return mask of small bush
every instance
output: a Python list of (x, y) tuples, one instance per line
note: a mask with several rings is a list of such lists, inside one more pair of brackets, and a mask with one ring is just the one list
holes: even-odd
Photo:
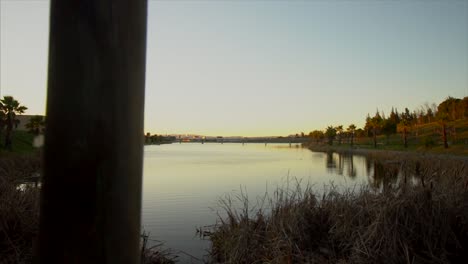
[(423, 142), (425, 147), (427, 148), (431, 148), (435, 146), (436, 144), (433, 138), (429, 136), (428, 136), (424, 138)]

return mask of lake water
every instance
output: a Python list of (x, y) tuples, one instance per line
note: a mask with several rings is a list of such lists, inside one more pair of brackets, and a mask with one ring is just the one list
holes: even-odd
[(220, 209), (218, 202), (225, 194), (233, 195), (239, 194), (241, 189), (246, 190), (250, 200), (254, 202), (257, 196), (263, 196), (267, 190), (271, 193), (278, 186), (285, 186), (288, 181), (293, 183), (299, 179), (303, 184), (308, 183), (320, 192), (327, 185), (333, 184), (350, 187), (368, 182), (369, 164), (366, 165), (365, 157), (312, 152), (297, 145), (281, 144), (266, 144), (214, 143), (185, 143), (177, 144), (145, 146), (144, 155), (144, 173), (142, 223), (144, 230), (150, 233), (150, 238), (164, 242), (166, 247), (171, 248), (175, 253), (179, 253), (181, 262), (195, 262), (188, 254), (200, 259), (206, 254), (210, 243), (196, 235), (196, 228), (214, 224), (217, 219), (216, 211)]

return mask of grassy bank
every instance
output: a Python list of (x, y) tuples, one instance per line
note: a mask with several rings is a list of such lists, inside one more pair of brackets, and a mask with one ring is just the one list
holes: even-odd
[[(0, 263), (32, 263), (35, 249), (37, 246), (37, 242), (39, 219), (39, 206), (40, 188), (34, 186), (34, 184), (23, 185), (19, 188), (20, 184), (31, 180), (31, 176), (41, 171), (41, 158), (36, 154), (21, 155), (16, 153), (8, 153), (4, 152), (0, 154)], [(142, 246), (141, 250), (142, 258), (142, 264), (170, 264), (175, 262), (176, 258), (170, 251), (163, 249), (162, 245), (150, 247), (148, 241), (148, 234), (142, 233)]]
[[(12, 152), (15, 153), (19, 153), (24, 154), (37, 152), (37, 149), (33, 147), (33, 143), (34, 135), (25, 131), (14, 131), (12, 135)], [(4, 142), (3, 141), (3, 137), (0, 137), (1, 142), (0, 143), (1, 147), (0, 148), (0, 154), (6, 152), (10, 153), (10, 151), (4, 149), (3, 146)]]
[(455, 263), (468, 259), (468, 169), (466, 161), (454, 159), (414, 159), (402, 158), (398, 155), (375, 155), (375, 177), (381, 179), (373, 185), (356, 190), (339, 192), (332, 188), (321, 195), (316, 194), (311, 188), (279, 189), (260, 209), (250, 209), (252, 205), (246, 198), (240, 199), (245, 208), (238, 211), (230, 200), (223, 200), (227, 216), (220, 219), (211, 236), (213, 257), (216, 262), (227, 263)]
[(316, 151), (349, 151), (353, 149), (364, 150), (379, 150), (423, 153), (468, 156), (468, 120), (458, 120), (448, 123), (448, 140), (449, 148), (444, 148), (441, 133), (440, 123), (434, 122), (421, 125), (416, 125), (411, 128), (407, 136), (408, 144), (407, 148), (404, 147), (402, 134), (380, 135), (377, 136), (377, 147), (374, 148), (373, 137), (357, 137), (353, 139), (354, 144), (351, 148), (350, 142), (351, 138), (344, 135), (339, 145), (338, 135), (334, 141), (332, 146), (326, 145), (326, 139), (318, 140), (314, 139), (310, 139), (308, 143), (302, 144)]
[(459, 148), (455, 150), (451, 148), (446, 150), (442, 149), (438, 150), (416, 149), (393, 148), (391, 147), (382, 147), (374, 148), (370, 146), (364, 145), (356, 145), (352, 147), (348, 145), (344, 145), (310, 144), (303, 144), (302, 146), (307, 148), (315, 152), (329, 152), (344, 153), (371, 156), (381, 157), (389, 155), (392, 156), (398, 155), (402, 155), (411, 159), (423, 159), (427, 158), (446, 159), (455, 159), (468, 160), (468, 154), (464, 154), (467, 150)]

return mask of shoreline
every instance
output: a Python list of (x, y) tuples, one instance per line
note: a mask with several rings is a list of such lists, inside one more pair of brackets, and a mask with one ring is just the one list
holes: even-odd
[(225, 202), (225, 218), (220, 217), (210, 237), (212, 244), (211, 255), (218, 263), (250, 263), (262, 258), (264, 262), (281, 263), (380, 263), (384, 258), (390, 263), (405, 263), (409, 262), (424, 263), (457, 263), (468, 257), (466, 249), (468, 245), (468, 215), (466, 209), (468, 198), (467, 158), (462, 156), (430, 154), (426, 153), (366, 149), (332, 146), (319, 146), (314, 148), (308, 147), (312, 151), (335, 151), (341, 153), (354, 153), (360, 155), (370, 155), (371, 159), (375, 159), (372, 185), (342, 192), (336, 189), (320, 194), (309, 188), (303, 188), (299, 185), (289, 188), (278, 187), (273, 198), (267, 201), (268, 212), (259, 208), (251, 209), (248, 197), (236, 197), (245, 206), (240, 208), (233, 206), (229, 197)]
[(345, 145), (341, 146), (331, 145), (326, 145), (304, 144), (303, 147), (308, 149), (314, 152), (334, 152), (344, 154), (352, 154), (368, 156), (369, 155), (399, 155), (407, 157), (430, 158), (436, 158), (451, 159), (468, 161), (468, 157), (467, 155), (452, 153), (436, 153), (431, 151), (409, 150), (394, 150), (384, 149), (362, 148), (358, 146), (351, 147)]

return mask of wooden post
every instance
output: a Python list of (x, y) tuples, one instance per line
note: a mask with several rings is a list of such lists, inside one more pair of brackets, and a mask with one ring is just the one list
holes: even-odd
[(141, 198), (143, 143), (143, 123), (145, 72), (147, 0), (83, 0), (79, 1), (63, 0), (51, 0), (47, 106), (47, 126), (44, 150), (44, 171), (41, 204), (38, 263), (139, 263)]

